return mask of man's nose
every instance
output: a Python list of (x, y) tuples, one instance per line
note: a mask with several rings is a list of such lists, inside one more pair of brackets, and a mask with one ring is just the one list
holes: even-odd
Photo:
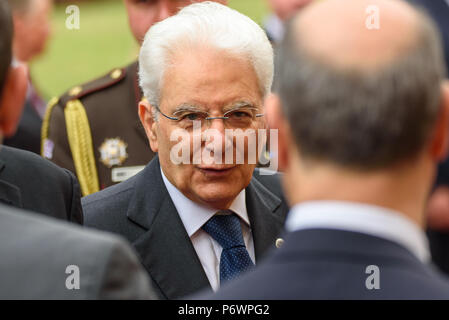
[(209, 129), (213, 129), (216, 130), (219, 134), (219, 136), (214, 137), (214, 139), (218, 139), (219, 137), (219, 141), (214, 142), (217, 143), (221, 143), (222, 145), (222, 150), (225, 150), (226, 148), (225, 121), (225, 119), (217, 118), (219, 119), (215, 119), (209, 120), (210, 122)]

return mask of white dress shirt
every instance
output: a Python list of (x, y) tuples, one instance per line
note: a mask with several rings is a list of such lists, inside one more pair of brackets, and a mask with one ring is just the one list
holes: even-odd
[(423, 262), (426, 263), (430, 261), (429, 245), (425, 233), (413, 222), (400, 213), (386, 208), (354, 202), (324, 201), (312, 201), (299, 204), (293, 207), (290, 212), (286, 224), (287, 230), (293, 231), (316, 228), (334, 229), (348, 231), (358, 232), (378, 237), (392, 241), (399, 244), (407, 249)]
[[(186, 230), (213, 290), (218, 291), (220, 284), (220, 273), (219, 269), (222, 247), (206, 232), (201, 228), (218, 210), (210, 208), (194, 202), (185, 196), (173, 185), (169, 182), (161, 168), (161, 171), (164, 183), (181, 219)], [(233, 211), (240, 219), (242, 227), (242, 232), (244, 241), (251, 260), (255, 262), (254, 244), (247, 212), (245, 196), (245, 188), (238, 195), (231, 205), (229, 209)]]

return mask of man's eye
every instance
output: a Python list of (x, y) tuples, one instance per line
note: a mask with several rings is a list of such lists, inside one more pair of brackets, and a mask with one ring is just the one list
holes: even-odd
[(244, 118), (248, 118), (252, 117), (250, 113), (249, 112), (241, 111), (236, 111), (229, 114), (230, 119), (231, 118), (240, 119)]
[(158, 0), (132, 0), (131, 2), (134, 4), (139, 5), (143, 5), (152, 6), (156, 4)]
[(201, 118), (201, 114), (195, 113), (188, 113), (190, 114), (186, 114), (181, 117), (181, 120), (187, 120), (191, 121), (200, 120)]

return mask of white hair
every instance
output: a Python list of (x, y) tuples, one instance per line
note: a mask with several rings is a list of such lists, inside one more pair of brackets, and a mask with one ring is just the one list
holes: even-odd
[(159, 106), (159, 96), (165, 70), (169, 62), (170, 57), (182, 46), (188, 45), (192, 48), (205, 44), (221, 50), (225, 50), (230, 53), (247, 60), (252, 64), (257, 76), (261, 93), (264, 97), (270, 92), (273, 79), (273, 49), (265, 33), (256, 23), (246, 16), (232, 9), (220, 4), (208, 1), (190, 5), (182, 9), (179, 13), (152, 26), (146, 35), (139, 55), (139, 69), (140, 87), (151, 105)]

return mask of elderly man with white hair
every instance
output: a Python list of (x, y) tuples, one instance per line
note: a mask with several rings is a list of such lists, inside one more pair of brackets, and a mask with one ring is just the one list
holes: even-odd
[(264, 145), (265, 122), (263, 100), (270, 91), (273, 75), (273, 55), (272, 48), (263, 30), (249, 18), (225, 6), (216, 3), (204, 2), (186, 7), (177, 14), (153, 26), (146, 35), (140, 54), (140, 84), (146, 98), (139, 106), (139, 115), (149, 140), (151, 149), (159, 154), (140, 173), (126, 181), (84, 198), (83, 203), (86, 225), (120, 234), (132, 242), (149, 274), (160, 297), (170, 299), (182, 297), (207, 287), (217, 290), (222, 283), (238, 276), (258, 262), (268, 250), (281, 244), (280, 234), (287, 210), (276, 175), (262, 175), (251, 155), (258, 155), (263, 151), (254, 144)]

